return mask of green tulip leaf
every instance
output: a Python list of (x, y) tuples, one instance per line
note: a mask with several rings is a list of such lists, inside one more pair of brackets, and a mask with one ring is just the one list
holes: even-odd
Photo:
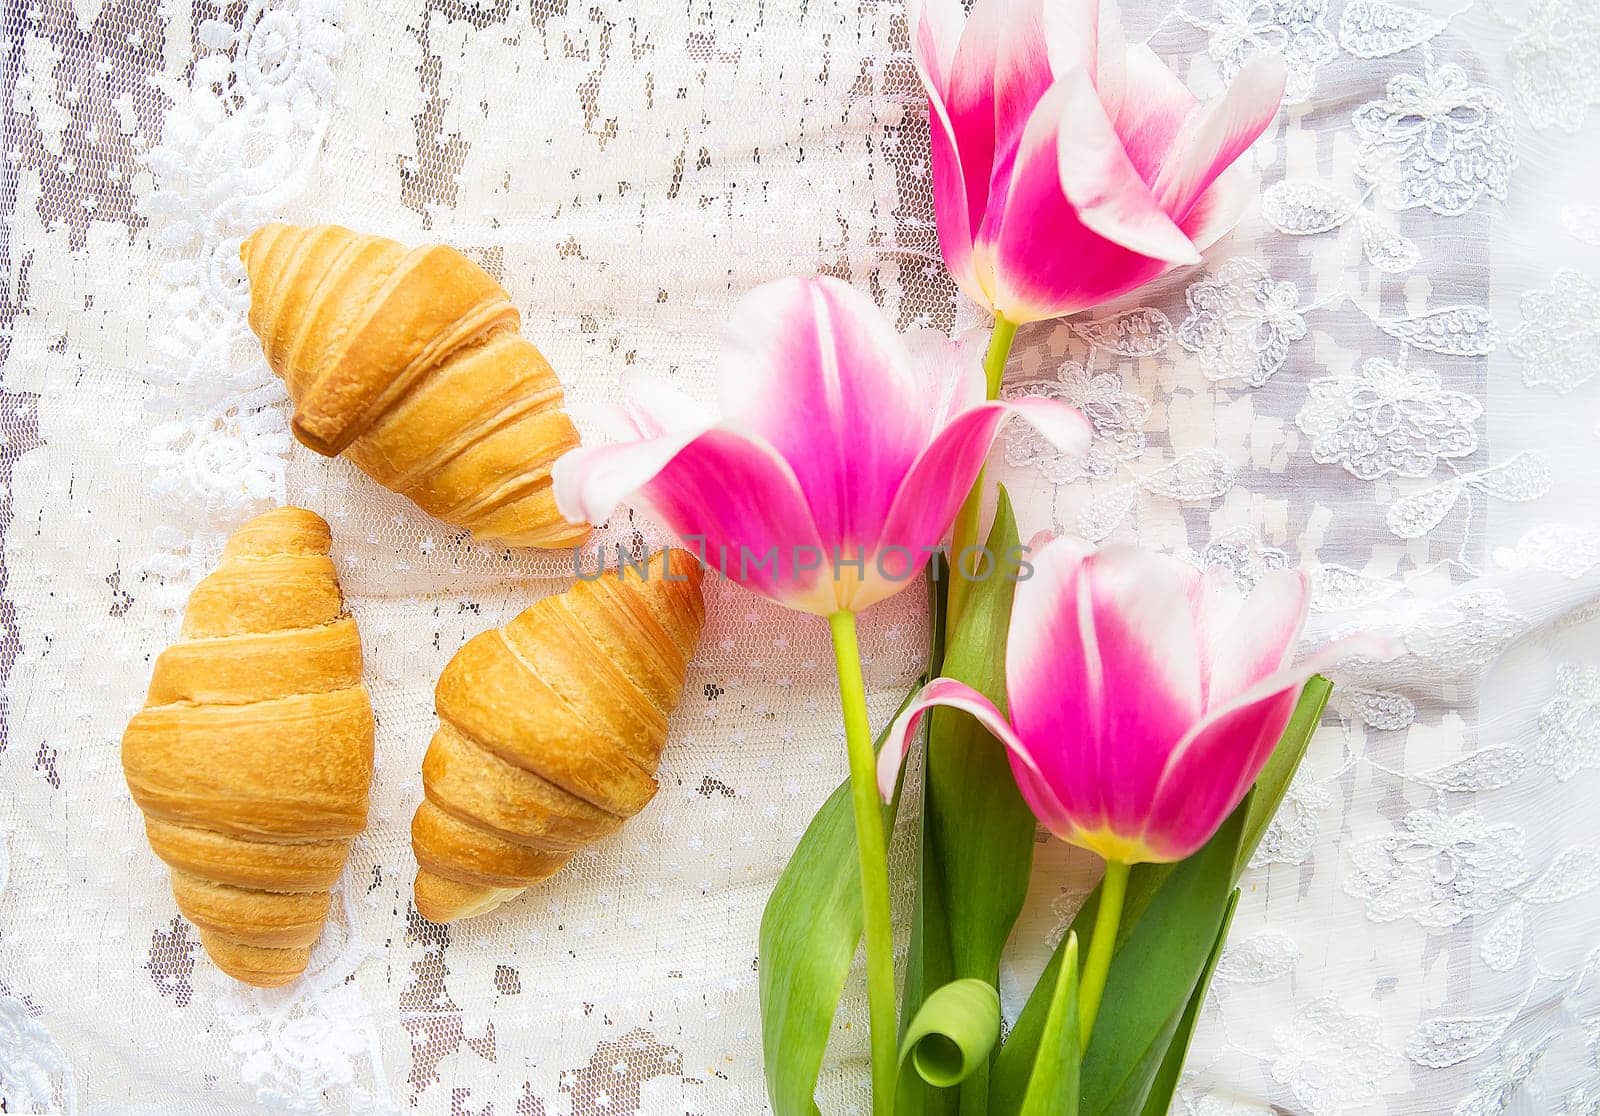
[(836, 1009), (863, 930), (862, 897), (856, 867), (855, 839), (849, 782), (834, 791), (813, 818), (768, 900), (759, 932), (759, 986), (765, 1072), (772, 1109), (780, 1116), (807, 1116), (817, 1111), (813, 1095)]
[[(913, 1017), (931, 990), (963, 977), (997, 985), (1001, 952), (1026, 899), (1037, 823), (1016, 788), (1004, 748), (974, 719), (958, 710), (938, 709), (931, 714), (924, 771), (917, 898), (901, 1018)], [(994, 519), (986, 544), (988, 575), (967, 585), (962, 613), (947, 636), (941, 674), (967, 683), (1005, 710), (1005, 647), (1022, 553), (1010, 500), (1001, 486)], [(942, 1116), (959, 1111), (965, 1116), (981, 1116), (988, 1095), (986, 1064), (963, 1082), (957, 1096), (924, 1087), (919, 1080), (902, 1080), (895, 1110), (908, 1116)]]
[[(1016, 787), (1005, 749), (970, 714), (941, 708), (931, 714), (926, 766), (932, 815), (922, 819), (933, 834), (949, 897), (959, 897), (959, 903), (946, 902), (953, 963), (958, 974), (996, 982), (1002, 950), (1027, 895), (1037, 823)], [(965, 682), (989, 698), (1002, 713), (1006, 710), (1005, 655), (1017, 574), (1018, 530), (1006, 490), (1002, 486), (987, 548), (996, 558), (994, 574), (969, 586), (964, 610), (949, 640), (942, 675)]]
[(1197, 1022), (1227, 938), (1240, 896), (1239, 889), (1234, 889), (1229, 898), (1222, 923), (1198, 982), (1185, 1007), (1175, 1033), (1168, 1044), (1160, 1067), (1143, 1108), (1142, 1116), (1167, 1116), (1184, 1066)]
[(1078, 947), (1076, 935), (1069, 931), (1039, 1046), (1021, 1106), (1020, 1116), (1077, 1116), (1079, 1104), (1081, 1060), (1078, 995)]
[(1080, 1113), (1084, 1116), (1122, 1116), (1142, 1110), (1176, 1028), (1209, 959), (1233, 891), (1232, 869), (1238, 855), (1249, 800), (1232, 814), (1208, 844), (1170, 873), (1112, 959), (1102, 1000), (1107, 1009), (1100, 1014), (1084, 1054)]
[(949, 1088), (965, 1080), (981, 1065), (985, 1064), (999, 1036), (1001, 1018), (998, 992), (993, 985), (971, 978), (964, 978), (941, 986), (928, 996), (909, 1025), (901, 1046), (900, 1059), (902, 1066), (909, 1062), (924, 1082), (937, 1088)]

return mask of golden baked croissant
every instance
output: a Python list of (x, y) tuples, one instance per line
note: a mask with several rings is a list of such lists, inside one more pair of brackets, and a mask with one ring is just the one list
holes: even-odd
[(144, 708), (134, 717), (123, 736), (122, 763), (133, 798), (144, 814), (151, 848), (169, 865), (176, 903), (219, 968), (239, 980), (265, 988), (287, 983), (303, 972), (327, 916), (331, 887), (342, 871), (352, 839), (364, 825), (373, 764), (374, 718), (362, 678), (362, 653), (354, 620), (344, 613), (326, 523), (311, 511), (287, 506), (258, 516), (231, 536), (217, 568), (196, 586), (185, 611), (181, 640), (159, 655)]
[(466, 643), (446, 665), (435, 690), (440, 724), (423, 761), (424, 800), (413, 819), (412, 841), (419, 868), (414, 889), (417, 910), (438, 923), (485, 912), (559, 870), (578, 848), (612, 832), (649, 802), (658, 787), (653, 776), (704, 619), (700, 566), (688, 552), (676, 549), (656, 554), (642, 572), (630, 566), (537, 602), (502, 628), (485, 631)]
[(322, 455), (345, 454), (372, 478), (481, 540), (509, 546), (560, 547), (581, 543), (589, 528), (570, 524), (556, 510), (549, 471), (556, 457), (579, 444), (576, 430), (562, 408), (562, 386), (540, 352), (518, 334), (520, 319), (506, 292), (488, 273), (454, 248), (438, 244), (409, 249), (398, 242), (329, 225), (310, 228), (272, 223), (256, 231), (240, 248), (251, 286), (250, 324), (296, 407), (291, 426), (299, 440)]

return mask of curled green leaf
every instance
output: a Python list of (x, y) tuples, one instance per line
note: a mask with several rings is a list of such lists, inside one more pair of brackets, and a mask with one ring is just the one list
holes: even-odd
[(921, 1078), (933, 1087), (946, 1088), (957, 1085), (986, 1063), (999, 1035), (1001, 1015), (998, 992), (992, 984), (973, 978), (963, 978), (940, 986), (926, 999), (906, 1030), (900, 1053), (902, 1066), (908, 1060)]

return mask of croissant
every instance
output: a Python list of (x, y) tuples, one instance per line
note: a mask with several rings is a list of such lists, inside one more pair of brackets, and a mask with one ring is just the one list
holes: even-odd
[(296, 406), (291, 427), (299, 440), (324, 456), (343, 453), (377, 482), (412, 499), (426, 511), (489, 542), (510, 546), (563, 547), (582, 542), (589, 528), (570, 524), (556, 509), (549, 470), (556, 457), (579, 444), (576, 430), (564, 411), (561, 384), (540, 352), (518, 334), (520, 319), (506, 292), (487, 272), (453, 248), (438, 244), (409, 249), (398, 242), (329, 225), (310, 228), (272, 223), (254, 232), (240, 248), (251, 289), (249, 323)]
[(145, 706), (129, 723), (122, 742), (122, 762), (132, 797), (144, 814), (151, 849), (171, 867), (172, 889), (181, 913), (198, 928), (201, 943), (222, 971), (245, 983), (268, 988), (287, 983), (303, 972), (330, 907), (330, 888), (342, 871), (352, 839), (365, 825), (369, 784), (373, 770), (374, 717), (362, 680), (362, 653), (354, 620), (344, 613), (325, 521), (310, 511), (289, 507), (267, 512), (241, 527), (226, 544), (218, 568), (196, 586), (185, 611), (181, 640), (158, 657)]
[(577, 849), (613, 832), (648, 803), (658, 787), (653, 777), (667, 733), (667, 717), (677, 703), (704, 620), (700, 565), (684, 550), (658, 552), (643, 569), (628, 567), (533, 604), (504, 627), (483, 632), (466, 643), (446, 666), (435, 689), (439, 725), (423, 760), (424, 799), (412, 820), (412, 843), (419, 867), (415, 884), (415, 907), (428, 920), (444, 922), (485, 912), (559, 870)]

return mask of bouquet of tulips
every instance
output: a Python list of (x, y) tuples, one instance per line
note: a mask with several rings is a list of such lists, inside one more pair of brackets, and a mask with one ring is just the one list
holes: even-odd
[[(838, 1001), (864, 935), (874, 1113), (1151, 1114), (1166, 1112), (1238, 893), (1234, 885), (1282, 796), (1329, 695), (1316, 670), (1334, 657), (1386, 654), (1383, 642), (1359, 636), (1293, 663), (1308, 605), (1308, 579), (1298, 571), (1271, 572), (1246, 596), (1228, 576), (1120, 545), (1097, 550), (1073, 538), (1035, 539), (1025, 548), (1003, 491), (986, 537), (979, 539), (985, 457), (1004, 420), (1016, 414), (1068, 454), (1085, 448), (1090, 428), (1078, 412), (1045, 398), (999, 399), (1004, 367), (1019, 325), (1085, 310), (1189, 263), (1232, 226), (1249, 194), (1236, 161), (1277, 115), (1286, 73), (1276, 57), (1252, 58), (1218, 101), (1203, 106), (1145, 45), (1125, 46), (1117, 20), (1095, 0), (979, 0), (965, 16), (958, 0), (932, 0), (909, 13), (914, 57), (928, 96), (934, 198), (942, 254), (960, 289), (996, 319), (986, 359), (963, 365), (958, 350), (916, 355), (866, 296), (831, 278), (778, 280), (749, 293), (734, 315), (741, 328), (720, 369), (721, 417), (712, 418), (664, 383), (639, 378), (612, 416), (614, 444), (573, 451), (556, 466), (556, 498), (569, 515), (600, 523), (624, 497), (639, 500), (729, 577), (781, 604), (827, 618), (835, 647), (850, 777), (817, 813), (768, 903), (759, 946), (768, 1099), (777, 1114), (809, 1114)], [(997, 984), (1002, 950), (1023, 904), (1037, 826), (1104, 859), (1105, 871), (1004, 1040)], [(874, 744), (857, 646), (856, 614), (927, 576), (935, 598), (929, 678)], [(885, 845), (898, 813), (901, 764), (927, 719), (916, 902), (898, 998)]]

